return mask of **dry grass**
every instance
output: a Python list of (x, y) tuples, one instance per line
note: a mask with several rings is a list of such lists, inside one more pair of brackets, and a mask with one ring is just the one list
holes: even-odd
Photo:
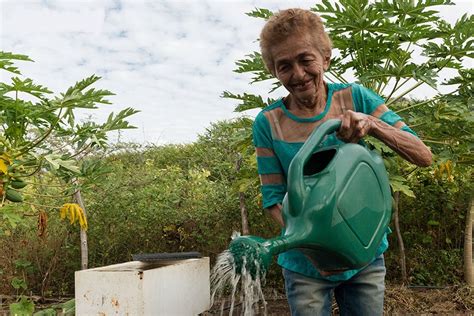
[[(404, 286), (392, 285), (387, 285), (385, 296), (385, 304), (384, 309), (385, 315), (454, 315), (474, 315), (474, 287), (462, 286), (455, 286), (443, 288), (408, 288)], [(281, 316), (290, 315), (286, 299), (281, 295), (273, 294), (267, 296), (267, 308), (268, 316)], [(203, 316), (220, 315), (220, 308), (217, 303), (211, 310), (203, 314)], [(233, 315), (241, 315), (240, 305), (236, 304)], [(333, 315), (338, 315), (338, 309), (335, 303), (333, 305)], [(261, 312), (256, 315), (263, 315), (263, 308), (259, 308)]]
[(405, 315), (409, 314), (418, 315), (447, 314), (461, 314), (472, 315), (474, 312), (474, 287), (462, 286), (455, 286), (435, 289), (419, 288), (409, 288), (402, 286), (389, 286), (386, 291), (385, 298), (385, 310), (387, 315)]

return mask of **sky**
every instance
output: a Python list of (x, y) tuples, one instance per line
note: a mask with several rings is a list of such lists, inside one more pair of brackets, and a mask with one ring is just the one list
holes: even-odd
[[(97, 122), (104, 122), (110, 112), (117, 112), (127, 107), (132, 107), (140, 111), (128, 120), (138, 128), (109, 136), (111, 141), (119, 140), (153, 144), (186, 143), (194, 141), (214, 122), (237, 117), (243, 115), (233, 111), (238, 102), (220, 97), (225, 90), (237, 93), (249, 92), (276, 98), (286, 94), (282, 88), (269, 95), (269, 83), (249, 85), (250, 76), (234, 73), (235, 61), (259, 49), (257, 39), (264, 21), (244, 15), (257, 7), (277, 10), (292, 7), (311, 8), (317, 0), (282, 1), (278, 0), (178, 0), (174, 1), (104, 0), (68, 0), (54, 1), (0, 0), (0, 50), (27, 55), (36, 62), (17, 62), (22, 74), (56, 93), (63, 92), (76, 82), (94, 74), (103, 77), (93, 87), (111, 90), (116, 95), (109, 98), (113, 105), (100, 105), (100, 109), (81, 113), (82, 118), (90, 117)], [(474, 0), (453, 0), (458, 5), (445, 8), (439, 14), (452, 23), (464, 13), (474, 13)], [(11, 74), (1, 71), (0, 78), (1, 82), (8, 82)], [(426, 96), (436, 93), (426, 86), (421, 93)]]

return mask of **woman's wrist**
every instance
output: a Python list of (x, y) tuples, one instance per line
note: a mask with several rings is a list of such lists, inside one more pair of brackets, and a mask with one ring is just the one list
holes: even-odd
[(373, 116), (367, 115), (368, 124), (369, 126), (367, 134), (371, 136), (376, 137), (378, 133), (379, 134), (381, 126), (380, 127), (380, 123), (384, 124), (383, 123), (381, 120)]

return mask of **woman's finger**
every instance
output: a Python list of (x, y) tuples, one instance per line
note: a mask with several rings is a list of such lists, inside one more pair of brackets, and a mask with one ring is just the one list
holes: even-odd
[(348, 130), (347, 141), (350, 142), (357, 142), (357, 139), (359, 132), (361, 118), (355, 113), (356, 112), (350, 111), (345, 112), (347, 113), (350, 119), (350, 127)]
[(337, 133), (337, 136), (341, 139), (345, 141), (350, 135), (349, 133), (350, 125), (351, 118), (346, 113), (340, 117), (341, 121), (341, 125)]
[(370, 123), (366, 117), (362, 115), (354, 113), (352, 123), (353, 121), (352, 129), (352, 133), (350, 138), (350, 142), (355, 143), (359, 142), (359, 140), (366, 136), (368, 132), (370, 125)]

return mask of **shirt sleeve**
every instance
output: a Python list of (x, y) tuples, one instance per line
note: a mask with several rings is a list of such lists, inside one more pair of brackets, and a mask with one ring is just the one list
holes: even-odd
[(283, 201), (284, 196), (286, 193), (286, 185), (281, 164), (275, 153), (273, 146), (271, 127), (262, 111), (256, 118), (253, 125), (253, 140), (256, 151), (258, 172), (261, 184), (261, 190), (263, 201), (263, 207), (268, 208)]
[(357, 84), (352, 84), (352, 95), (354, 103), (354, 107), (357, 112), (360, 112), (374, 116), (378, 118), (384, 122), (392, 126), (417, 136), (417, 134), (405, 124), (400, 116), (385, 106), (385, 100), (380, 96), (371, 90), (362, 86)]

